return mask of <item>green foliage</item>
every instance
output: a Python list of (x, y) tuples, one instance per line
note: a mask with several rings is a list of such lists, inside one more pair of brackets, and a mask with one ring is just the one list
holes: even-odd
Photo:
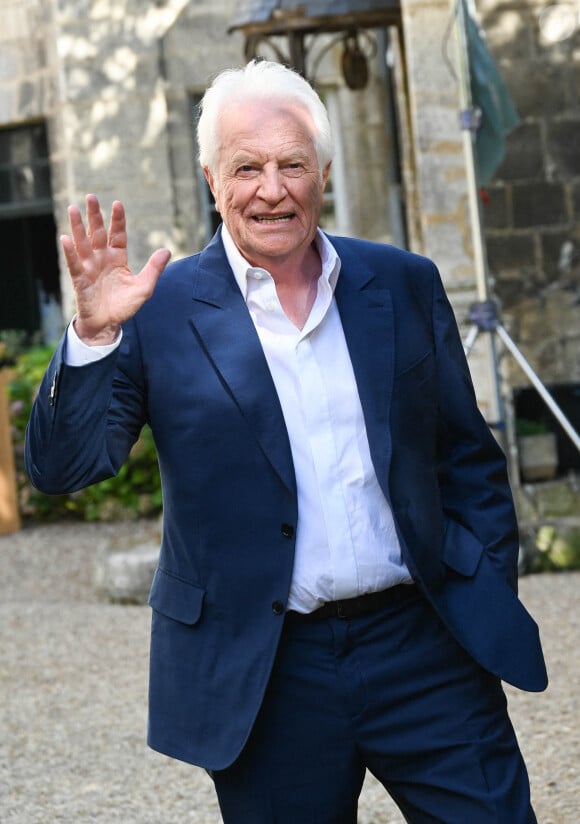
[(523, 418), (518, 418), (516, 421), (516, 437), (525, 437), (542, 434), (546, 434), (550, 431), (544, 421), (527, 419)]
[(151, 430), (145, 427), (130, 456), (115, 478), (108, 479), (78, 492), (59, 496), (47, 496), (34, 489), (25, 473), (24, 464), (24, 446), (25, 432), (32, 404), (39, 384), (52, 355), (52, 347), (34, 346), (17, 355), (10, 370), (9, 397), (20, 512), (23, 519), (48, 521), (72, 518), (86, 521), (123, 519), (155, 516), (161, 512), (161, 491), (156, 454)]
[(538, 572), (572, 570), (580, 570), (580, 528), (574, 527), (559, 530), (553, 525), (545, 525), (540, 528), (536, 537), (536, 553), (532, 562), (532, 572)]

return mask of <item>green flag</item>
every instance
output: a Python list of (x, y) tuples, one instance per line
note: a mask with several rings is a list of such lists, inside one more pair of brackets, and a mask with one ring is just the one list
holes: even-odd
[(518, 115), (511, 97), (488, 49), (480, 28), (473, 14), (472, 5), (468, 0), (460, 0), (463, 4), (469, 68), (472, 103), (482, 111), (482, 123), (477, 133), (475, 143), (478, 180), (481, 185), (485, 185), (490, 181), (504, 158), (506, 145), (506, 136), (520, 123)]

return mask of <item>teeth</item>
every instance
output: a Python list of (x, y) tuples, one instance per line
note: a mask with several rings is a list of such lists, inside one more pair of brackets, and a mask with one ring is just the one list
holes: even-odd
[(269, 222), (273, 223), (278, 222), (284, 222), (291, 219), (292, 215), (284, 215), (282, 216), (276, 216), (272, 217), (264, 216), (255, 216), (255, 219), (259, 222)]

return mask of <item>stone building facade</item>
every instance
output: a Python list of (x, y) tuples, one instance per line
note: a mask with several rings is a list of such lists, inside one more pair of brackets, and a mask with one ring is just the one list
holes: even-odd
[[(5, 173), (13, 177), (33, 167), (37, 190), (25, 193), (16, 180), (0, 204), (0, 223), (41, 212), (51, 213), (54, 237), (67, 230), (67, 204), (83, 202), (85, 192), (96, 192), (106, 210), (114, 197), (124, 201), (129, 219), (131, 264), (138, 268), (157, 245), (169, 245), (176, 257), (198, 250), (212, 236), (215, 220), (197, 161), (194, 137), (195, 104), (213, 76), (222, 68), (243, 63), (243, 42), (240, 34), (225, 34), (234, 8), (233, 0), (139, 2), (135, 0), (0, 0), (0, 143), (6, 141)], [(386, 116), (385, 87), (375, 71), (363, 95), (346, 90), (331, 56), (323, 62), (317, 78), (333, 114), (339, 136), (336, 168), (326, 217), (328, 228), (347, 234), (360, 234), (387, 241), (400, 240), (391, 233), (393, 208), (387, 180), (391, 148)], [(33, 128), (45, 129), (40, 158), (22, 158), (12, 144), (30, 142)], [(66, 274), (59, 282), (64, 317), (69, 317), (73, 302)], [(46, 189), (38, 192), (40, 165)], [(38, 326), (39, 318), (31, 313), (29, 327)], [(9, 318), (0, 318), (0, 326), (6, 328)]]
[[(96, 192), (106, 211), (115, 197), (125, 202), (129, 221), (131, 264), (138, 270), (153, 249), (167, 244), (176, 258), (201, 248), (214, 231), (216, 217), (195, 156), (194, 127), (196, 102), (211, 78), (220, 68), (243, 63), (243, 39), (240, 33), (226, 34), (236, 3), (231, 0), (0, 0), (0, 236), (5, 254), (4, 276), (0, 281), (0, 328), (40, 329), (52, 340), (73, 310), (71, 290), (55, 238), (67, 229), (67, 204), (82, 203), (85, 192)], [(481, 219), (491, 282), (504, 323), (544, 382), (565, 388), (566, 411), (579, 427), (580, 341), (580, 9), (576, 0), (556, 5), (535, 0), (479, 0), (478, 11), (491, 50), (515, 101), (522, 123), (508, 136), (506, 157), (481, 201)], [(373, 48), (367, 46), (371, 81), (363, 92), (350, 91), (342, 80), (338, 50), (329, 48), (314, 77), (328, 104), (338, 140), (325, 224), (330, 230), (396, 243), (429, 255), (437, 262), (465, 334), (470, 304), (477, 299), (477, 252), (464, 135), (459, 125), (460, 96), (449, 0), (401, 0), (400, 34), (372, 31)], [(499, 383), (489, 335), (482, 335), (470, 358), (482, 411), (493, 421), (494, 391)], [(501, 385), (518, 391), (528, 383), (510, 357), (500, 357)], [(548, 11), (559, 8), (568, 24), (566, 31)], [(566, 469), (578, 469), (580, 460), (568, 451)], [(527, 413), (544, 416), (528, 398)]]
[(522, 123), (508, 138), (506, 156), (487, 192), (488, 199), (483, 211), (490, 268), (511, 329), (539, 372), (551, 383), (580, 383), (580, 3), (542, 4), (527, 1), (499, 4), (485, 0), (481, 5), (482, 20), (490, 43), (512, 92)]

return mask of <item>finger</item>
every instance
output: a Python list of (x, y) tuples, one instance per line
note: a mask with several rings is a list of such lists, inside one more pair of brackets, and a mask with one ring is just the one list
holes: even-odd
[(107, 241), (107, 235), (99, 202), (97, 197), (91, 193), (86, 196), (86, 210), (88, 230), (88, 235), (93, 249), (105, 248)]
[(82, 274), (83, 270), (75, 245), (71, 237), (67, 235), (61, 235), (60, 240), (65, 258), (66, 264), (70, 274), (73, 279)]
[(120, 201), (113, 201), (108, 236), (108, 242), (111, 247), (125, 249), (127, 245), (126, 220), (124, 206)]
[(72, 240), (76, 248), (81, 252), (82, 251), (86, 253), (90, 248), (90, 243), (88, 240), (85, 227), (80, 210), (75, 204), (68, 207), (69, 226), (71, 230)]
[(150, 257), (138, 276), (141, 281), (145, 293), (150, 296), (153, 292), (156, 284), (158, 280), (170, 259), (172, 253), (167, 249), (163, 248), (155, 251)]

